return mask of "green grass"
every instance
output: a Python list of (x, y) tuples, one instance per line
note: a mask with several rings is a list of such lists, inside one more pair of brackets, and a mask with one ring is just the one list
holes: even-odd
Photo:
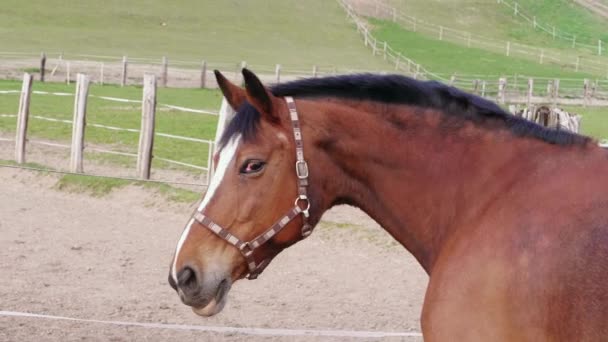
[(582, 115), (581, 124), (581, 128), (580, 126), (581, 133), (598, 139), (608, 139), (608, 108), (588, 107), (573, 107), (565, 106), (564, 109), (573, 112), (577, 113)]
[(322, 70), (325, 65), (374, 70), (387, 68), (385, 62), (374, 57), (362, 46), (360, 37), (345, 19), (345, 14), (336, 1), (318, 0), (281, 0), (215, 1), (181, 0), (170, 2), (158, 0), (109, 0), (105, 1), (85, 0), (3, 0), (0, 15), (0, 35), (2, 39), (1, 50), (37, 53), (44, 51), (48, 53), (84, 54), (160, 58), (167, 55), (170, 60), (187, 60), (237, 63), (244, 60), (253, 65), (274, 66), (277, 62), (286, 67), (310, 67), (318, 64)]
[[(540, 47), (553, 48), (561, 50), (571, 50), (571, 42), (553, 40), (551, 36), (535, 28), (522, 18), (513, 15), (513, 10), (506, 6), (495, 1), (443, 0), (390, 0), (389, 3), (408, 15), (439, 25), (466, 31), (489, 38), (505, 41), (512, 41)], [(527, 15), (536, 15), (538, 22), (545, 26), (555, 25), (557, 29), (577, 35), (577, 42), (596, 45), (598, 38), (608, 42), (608, 24), (606, 19), (592, 13), (568, 0), (516, 0)]]
[(447, 74), (502, 75), (510, 76), (516, 74), (541, 77), (564, 78), (577, 78), (594, 77), (589, 74), (572, 71), (553, 64), (539, 64), (526, 59), (512, 58), (501, 54), (489, 52), (481, 49), (469, 48), (456, 44), (444, 41), (439, 41), (414, 32), (408, 31), (395, 23), (383, 20), (370, 19), (374, 27), (374, 36), (383, 41), (388, 41), (393, 48), (412, 59), (419, 62), (427, 69), (434, 73)]
[[(158, 107), (156, 118), (156, 132), (202, 139), (214, 139), (218, 116), (180, 112)], [(87, 123), (135, 129), (140, 129), (141, 111), (140, 105), (136, 103), (111, 102), (90, 96), (88, 101), (87, 116)], [(154, 143), (154, 156), (202, 166), (206, 166), (209, 145), (157, 136)], [(218, 111), (221, 103), (221, 93), (216, 89), (190, 89), (158, 88), (158, 103), (170, 104), (199, 109), (206, 109)], [(136, 152), (139, 137), (139, 133), (113, 131), (88, 125), (85, 132), (86, 143), (103, 145), (117, 151), (128, 152)], [(73, 96), (60, 96), (32, 94), (30, 112), (32, 116), (41, 116), (59, 119), (71, 120), (73, 115)], [(44, 121), (31, 117), (29, 123), (28, 134), (33, 137), (65, 142), (71, 141), (71, 124)], [(137, 100), (141, 99), (141, 87), (98, 86), (93, 84), (88, 92), (92, 95), (117, 97)], [(0, 114), (15, 114), (18, 108), (19, 94), (0, 95)], [(55, 83), (34, 83), (34, 90), (57, 92), (74, 93), (75, 86)], [(16, 118), (0, 118), (0, 132), (15, 132)], [(0, 81), (0, 90), (19, 89), (20, 83), (13, 81)], [(120, 163), (133, 163), (133, 159), (112, 156), (103, 158)], [(163, 162), (155, 160), (154, 165), (167, 166)]]
[(176, 188), (163, 183), (158, 183), (134, 181), (121, 179), (105, 178), (82, 175), (63, 175), (58, 181), (55, 186), (56, 189), (63, 191), (79, 193), (87, 193), (96, 197), (101, 197), (128, 185), (134, 185), (143, 187), (152, 191), (157, 192), (167, 199), (171, 201), (182, 203), (191, 203), (200, 199), (200, 193), (184, 189)]

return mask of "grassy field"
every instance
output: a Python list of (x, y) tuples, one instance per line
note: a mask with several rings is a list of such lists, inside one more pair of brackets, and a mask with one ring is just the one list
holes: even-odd
[(0, 50), (40, 53), (40, 51), (121, 56), (161, 58), (164, 54), (171, 60), (185, 59), (199, 61), (203, 59), (214, 62), (239, 62), (244, 60), (253, 65), (274, 65), (278, 63), (288, 67), (332, 66), (374, 70), (388, 68), (383, 60), (374, 57), (362, 46), (361, 39), (351, 25), (345, 19), (345, 14), (336, 1), (318, 0), (299, 1), (295, 0), (270, 1), (264, 0), (232, 1), (214, 1), (180, 0), (172, 2), (156, 0), (108, 0), (104, 1), (84, 0), (3, 0), (0, 15)]
[[(408, 15), (417, 17), (430, 23), (440, 24), (444, 26), (467, 31), (498, 40), (518, 42), (535, 46), (565, 50), (571, 50), (571, 42), (556, 40), (546, 33), (534, 27), (522, 18), (514, 15), (513, 10), (506, 6), (495, 1), (443, 0), (389, 0), (389, 3)], [(545, 26), (554, 25), (559, 30), (577, 35), (577, 42), (595, 45), (598, 39), (608, 42), (608, 24), (605, 19), (568, 0), (517, 0), (521, 9), (528, 15), (535, 15), (539, 23)]]
[[(218, 116), (201, 114), (188, 113), (158, 108), (156, 132), (164, 133), (202, 139), (214, 139)], [(86, 123), (136, 129), (140, 129), (141, 106), (136, 103), (127, 103), (111, 102), (97, 98), (89, 97)], [(158, 102), (193, 108), (218, 111), (221, 103), (221, 93), (216, 90), (158, 88)], [(154, 151), (156, 157), (165, 158), (206, 167), (207, 161), (208, 145), (199, 143), (172, 139), (164, 137), (156, 137)], [(60, 96), (32, 94), (30, 114), (58, 119), (71, 120), (73, 115), (73, 96)], [(112, 146), (114, 150), (125, 152), (136, 152), (139, 137), (137, 133), (115, 131), (88, 126), (85, 133), (85, 138), (88, 143)], [(29, 125), (29, 134), (35, 137), (58, 141), (69, 141), (71, 134), (71, 125), (57, 122), (52, 122), (31, 118)], [(132, 87), (100, 86), (92, 85), (89, 93), (93, 95), (117, 97), (135, 100), (141, 100), (141, 87)], [(15, 114), (18, 108), (19, 94), (0, 94), (0, 114)], [(34, 83), (33, 90), (73, 93), (75, 85), (45, 83)], [(16, 122), (15, 118), (0, 117), (0, 132), (14, 132)], [(20, 89), (20, 83), (12, 81), (0, 81), (0, 90), (11, 90)], [(102, 156), (101, 159), (122, 163), (134, 164), (131, 157)], [(160, 161), (154, 160), (155, 165)]]
[(489, 52), (481, 49), (469, 48), (449, 42), (436, 40), (414, 32), (408, 31), (393, 22), (383, 20), (369, 19), (374, 26), (373, 34), (382, 41), (388, 41), (393, 48), (412, 59), (419, 62), (426, 68), (435, 73), (446, 74), (465, 74), (488, 75), (502, 75), (515, 75), (515, 74), (532, 76), (562, 78), (593, 78), (593, 75), (572, 71), (553, 64), (541, 64), (525, 59), (507, 57), (503, 54)]

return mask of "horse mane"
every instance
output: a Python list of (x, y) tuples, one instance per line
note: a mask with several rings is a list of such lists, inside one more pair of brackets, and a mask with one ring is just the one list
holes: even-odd
[[(565, 146), (574, 145), (585, 145), (590, 142), (591, 138), (567, 131), (550, 129), (525, 119), (512, 115), (493, 102), (476, 95), (467, 93), (457, 88), (435, 81), (421, 81), (401, 75), (381, 75), (365, 73), (361, 74), (344, 75), (302, 79), (274, 85), (270, 87), (270, 91), (277, 97), (290, 96), (304, 98), (338, 98), (396, 104), (402, 104), (420, 107), (437, 109), (446, 115), (480, 123), (490, 121), (500, 121), (517, 136), (532, 137), (553, 144)], [(238, 114), (228, 125), (221, 140), (222, 147), (235, 133), (242, 133), (244, 140), (254, 138), (261, 115), (249, 103), (245, 103), (237, 110)]]

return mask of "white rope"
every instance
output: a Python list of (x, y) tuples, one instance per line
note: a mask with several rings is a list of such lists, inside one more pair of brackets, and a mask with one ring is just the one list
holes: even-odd
[(408, 337), (422, 337), (422, 334), (418, 332), (395, 332), (373, 331), (337, 330), (295, 329), (266, 328), (215, 326), (189, 325), (157, 323), (149, 323), (105, 320), (85, 319), (19, 312), (9, 311), (0, 311), (0, 316), (44, 319), (108, 325), (121, 326), (132, 326), (136, 327), (158, 329), (181, 330), (199, 331), (221, 333), (233, 333), (246, 335), (267, 336), (307, 336), (330, 337), (369, 338)]

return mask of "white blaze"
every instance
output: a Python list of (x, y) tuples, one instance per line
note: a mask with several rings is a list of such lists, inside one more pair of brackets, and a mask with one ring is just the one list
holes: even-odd
[[(218, 165), (203, 199), (197, 210), (202, 212), (214, 196), (215, 191), (219, 188), (230, 163), (234, 159), (241, 137), (239, 134), (230, 140), (222, 150), (219, 159)], [(177, 246), (171, 271), (173, 279), (177, 284), (177, 275), (176, 264), (179, 253), (190, 232), (191, 227), (195, 219), (191, 219), (188, 223), (179, 240)]]

